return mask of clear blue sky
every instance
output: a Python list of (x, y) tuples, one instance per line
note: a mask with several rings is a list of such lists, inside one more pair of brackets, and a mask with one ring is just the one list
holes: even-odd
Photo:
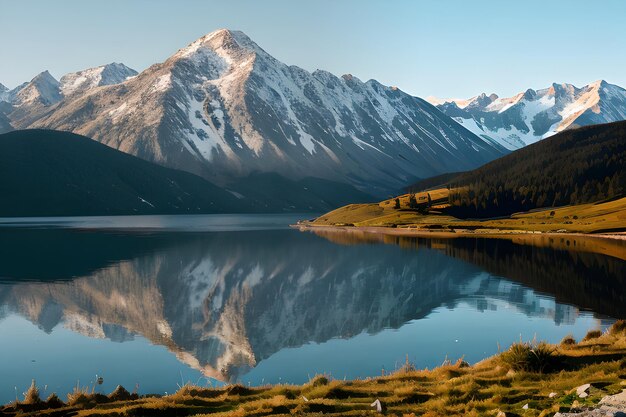
[(434, 0), (182, 0), (178, 1), (152, 0), (0, 0), (0, 82), (11, 88), (47, 68), (57, 79), (64, 73), (115, 61), (124, 63), (138, 70), (160, 61), (200, 36), (219, 28), (241, 29), (263, 48), (285, 63), (297, 65), (309, 70), (326, 69), (338, 75), (351, 73), (364, 80), (372, 78), (419, 96), (468, 97), (484, 91), (511, 95), (529, 87), (540, 88), (555, 82), (569, 82), (579, 86), (600, 78), (626, 87), (626, 0), (584, 1), (580, 0), (500, 1)]

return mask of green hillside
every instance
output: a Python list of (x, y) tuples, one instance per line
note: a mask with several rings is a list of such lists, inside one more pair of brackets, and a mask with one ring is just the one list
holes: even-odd
[(537, 208), (581, 204), (613, 199), (625, 195), (626, 186), (626, 121), (592, 126), (566, 131), (521, 149), (472, 171), (460, 174), (447, 183), (455, 192), (451, 194), (452, 214), (458, 217), (491, 217), (508, 215)]

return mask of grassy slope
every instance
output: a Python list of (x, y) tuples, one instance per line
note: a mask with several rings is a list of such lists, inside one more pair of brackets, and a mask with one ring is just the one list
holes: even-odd
[(615, 230), (622, 230), (626, 228), (626, 197), (618, 200), (602, 203), (577, 205), (517, 214), (513, 215), (509, 218), (493, 220), (463, 220), (443, 215), (422, 215), (417, 212), (393, 209), (393, 204), (352, 204), (330, 212), (319, 217), (311, 225), (322, 226), (344, 225), (365, 226), (408, 227), (427, 228), (435, 226), (440, 226), (446, 229), (462, 230), (466, 229), (538, 231), (545, 232), (564, 230), (569, 232), (592, 233)]
[[(283, 385), (249, 388), (238, 385), (217, 389), (186, 386), (173, 395), (162, 397), (147, 397), (122, 401), (86, 394), (71, 406), (57, 403), (58, 409), (47, 409), (46, 403), (32, 404), (13, 404), (0, 409), (0, 415), (13, 416), (18, 414), (59, 416), (204, 415), (208, 414), (220, 416), (306, 415), (314, 413), (328, 415), (360, 415), (373, 413), (370, 403), (379, 398), (388, 415), (456, 416), (496, 415), (499, 409), (509, 415), (540, 416), (551, 415), (556, 411), (568, 411), (579, 406), (596, 404), (603, 396), (619, 393), (626, 387), (626, 325), (622, 320), (605, 334), (600, 334), (576, 344), (544, 345), (536, 352), (544, 352), (541, 362), (536, 361), (527, 348), (516, 354), (520, 349), (510, 349), (471, 367), (461, 361), (445, 364), (432, 370), (417, 370), (408, 362), (402, 369), (380, 377), (353, 381), (328, 380), (323, 377), (317, 377), (307, 384), (299, 386)], [(575, 388), (585, 383), (591, 383), (590, 395), (583, 400), (575, 394)], [(528, 410), (522, 409), (528, 403)]]

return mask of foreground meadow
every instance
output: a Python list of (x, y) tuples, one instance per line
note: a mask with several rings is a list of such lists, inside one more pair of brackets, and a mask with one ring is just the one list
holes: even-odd
[[(442, 416), (505, 415), (544, 416), (562, 412), (574, 412), (594, 408), (604, 397), (621, 393), (626, 387), (626, 321), (617, 321), (607, 332), (592, 330), (579, 342), (568, 336), (558, 345), (521, 341), (492, 357), (471, 366), (461, 359), (444, 362), (439, 368), (418, 370), (409, 362), (394, 372), (379, 377), (353, 381), (335, 380), (320, 374), (304, 385), (282, 385), (255, 387), (232, 385), (221, 388), (209, 388), (186, 384), (173, 394), (165, 396), (151, 395), (139, 396), (119, 387), (111, 394), (105, 395), (88, 388), (77, 388), (64, 402), (54, 394), (47, 399), (41, 399), (35, 383), (24, 395), (24, 399), (0, 408), (0, 416), (196, 416), (204, 415), (229, 416), (302, 415), (316, 414), (344, 416), (372, 414)], [(604, 408), (616, 411), (615, 404), (604, 404)]]

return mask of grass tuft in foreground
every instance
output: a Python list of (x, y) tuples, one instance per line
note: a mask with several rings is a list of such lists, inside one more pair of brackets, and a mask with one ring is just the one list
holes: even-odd
[(31, 385), (24, 395), (24, 399), (23, 403), (29, 405), (34, 405), (39, 404), (42, 402), (40, 396), (39, 390), (34, 379), (33, 378)]
[(529, 342), (524, 342), (520, 341), (511, 345), (509, 349), (501, 354), (502, 361), (515, 371), (537, 372), (541, 373), (548, 371), (557, 367), (558, 361), (557, 355), (555, 355), (556, 348), (544, 342), (536, 343), (535, 341)]

